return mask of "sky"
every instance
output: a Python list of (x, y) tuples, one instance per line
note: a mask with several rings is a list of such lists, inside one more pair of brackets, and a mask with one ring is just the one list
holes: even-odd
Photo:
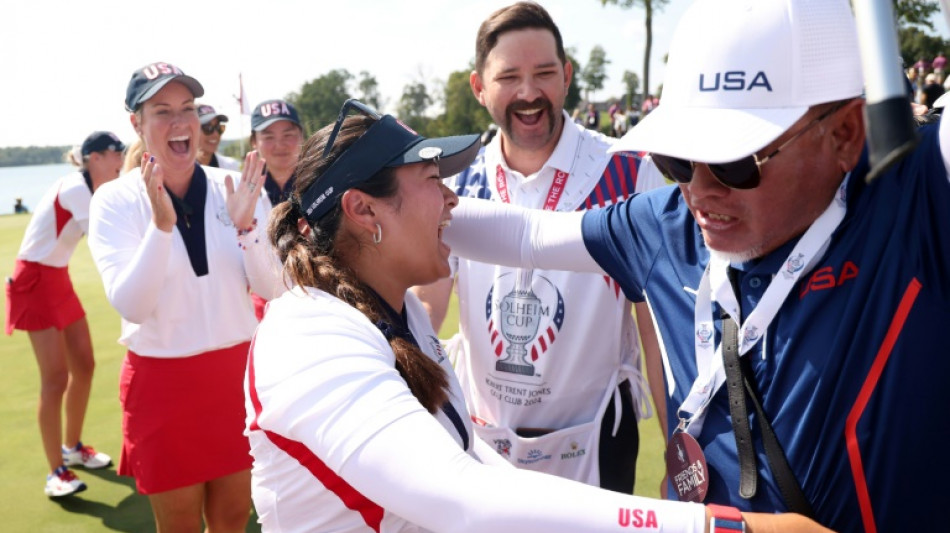
[[(0, 15), (0, 147), (76, 145), (95, 129), (112, 131), (128, 144), (136, 138), (124, 106), (125, 88), (133, 71), (156, 60), (172, 63), (204, 84), (205, 96), (200, 99), (230, 117), (225, 140), (249, 133), (249, 117), (241, 117), (235, 98), (240, 73), (250, 105), (298, 91), (303, 84), (334, 69), (344, 68), (355, 76), (364, 69), (377, 78), (385, 112), (393, 112), (405, 85), (423, 79), (431, 89), (435, 80), (446, 80), (451, 72), (467, 68), (474, 57), (474, 40), (479, 25), (491, 12), (515, 0), (269, 0), (265, 1), (221, 0), (26, 0), (2, 2)], [(540, 0), (559, 26), (566, 47), (575, 49), (575, 57), (584, 65), (594, 45), (604, 47), (608, 59), (606, 87), (592, 96), (595, 101), (623, 95), (622, 73), (630, 69), (641, 77), (645, 36), (643, 8), (602, 7), (600, 0)], [(663, 82), (663, 61), (674, 26), (691, 0), (673, 0), (660, 12), (654, 13), (651, 90)]]

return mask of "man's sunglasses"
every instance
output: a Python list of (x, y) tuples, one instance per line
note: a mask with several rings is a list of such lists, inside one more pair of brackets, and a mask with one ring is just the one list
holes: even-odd
[[(761, 158), (754, 154), (745, 157), (731, 162), (721, 163), (699, 163), (706, 165), (718, 181), (729, 188), (738, 189), (753, 189), (760, 185), (761, 178), (760, 167), (774, 157), (804, 133), (844, 106), (848, 102), (842, 102), (831, 107), (801, 129), (772, 152)], [(654, 153), (650, 155), (654, 162), (663, 175), (681, 184), (687, 184), (692, 180), (694, 166), (698, 163), (683, 159)]]
[(216, 132), (223, 134), (226, 129), (226, 125), (223, 123), (209, 123), (201, 126), (202, 132), (207, 135), (211, 135)]

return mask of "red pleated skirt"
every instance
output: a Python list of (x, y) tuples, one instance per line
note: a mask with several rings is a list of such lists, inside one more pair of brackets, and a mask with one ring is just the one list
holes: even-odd
[(14, 329), (28, 331), (37, 331), (54, 327), (60, 330), (85, 316), (84, 311), (71, 282), (68, 272), (68, 267), (53, 267), (34, 262), (17, 259), (13, 276), (6, 281), (6, 314), (5, 333), (10, 336)]
[(120, 399), (123, 411), (123, 443), (118, 473), (135, 478), (138, 491), (143, 494), (152, 494), (205, 482), (249, 469), (252, 464), (248, 440), (244, 435), (245, 417), (243, 382), (250, 342), (183, 358), (166, 358), (144, 357), (129, 351), (124, 361), (120, 379)]

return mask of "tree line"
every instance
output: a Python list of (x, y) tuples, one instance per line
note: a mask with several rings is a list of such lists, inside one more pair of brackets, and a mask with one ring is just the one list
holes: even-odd
[(0, 167), (20, 166), (65, 163), (64, 154), (71, 148), (68, 146), (46, 146), (42, 147), (34, 146), (26, 147), (0, 147)]
[[(394, 115), (419, 133), (428, 137), (454, 135), (484, 131), (491, 122), (491, 117), (472, 95), (468, 78), (475, 65), (472, 61), (467, 68), (450, 73), (446, 80), (427, 81), (421, 75), (404, 87), (395, 104)], [(297, 107), (308, 136), (322, 126), (335, 120), (343, 101), (353, 96), (378, 109), (388, 107), (379, 92), (376, 77), (364, 70), (355, 75), (344, 69), (335, 69), (305, 83), (299, 90), (286, 95), (286, 99)], [(950, 42), (937, 35), (931, 19), (940, 13), (939, 3), (934, 0), (892, 0), (897, 20), (900, 51), (905, 65), (910, 66), (919, 58), (934, 58), (939, 51), (950, 50)], [(608, 77), (606, 68), (611, 62), (602, 46), (596, 45), (590, 52), (587, 63), (583, 65), (577, 60), (577, 50), (567, 49), (567, 58), (573, 65), (573, 75), (564, 108), (570, 111), (580, 107), (582, 98), (590, 100), (593, 94), (602, 90)], [(31, 147), (0, 148), (0, 166), (61, 163), (67, 147)], [(665, 7), (670, 0), (597, 0), (603, 6), (617, 6), (623, 9), (641, 7), (645, 10), (646, 44), (643, 68), (643, 93), (649, 90), (649, 57), (652, 44), (652, 14)], [(624, 95), (613, 95), (608, 99), (637, 108), (645, 95), (640, 93), (640, 76), (632, 70), (625, 70), (622, 76)], [(220, 148), (227, 155), (241, 157), (239, 143), (235, 142)]]
[[(422, 135), (432, 137), (455, 135), (484, 131), (492, 122), (491, 117), (472, 95), (469, 78), (474, 66), (473, 60), (467, 68), (450, 73), (446, 80), (427, 81), (421, 76), (405, 85), (395, 104), (393, 115)], [(349, 98), (355, 98), (377, 109), (388, 107), (379, 92), (377, 79), (370, 72), (362, 71), (355, 75), (345, 69), (334, 69), (306, 83), (297, 91), (288, 94), (284, 97), (297, 108), (307, 137), (321, 127), (335, 121), (343, 101)], [(576, 50), (566, 50), (567, 58), (573, 65), (572, 79), (565, 101), (565, 109), (571, 110), (580, 106), (583, 94), (589, 99), (591, 94), (602, 89), (607, 78), (606, 67), (610, 62), (602, 46), (595, 46), (586, 65), (582, 66), (576, 58)], [(628, 71), (623, 75), (629, 97), (633, 98), (639, 82), (636, 74)], [(240, 147), (236, 144), (220, 148), (227, 156), (239, 156)]]
[[(484, 131), (491, 122), (491, 117), (472, 95), (468, 77), (475, 66), (473, 62), (465, 69), (452, 72), (445, 81), (426, 82), (422, 77), (406, 85), (396, 103), (394, 115), (419, 133), (428, 137), (454, 135)], [(336, 69), (304, 84), (299, 91), (286, 96), (297, 107), (309, 135), (322, 126), (335, 120), (342, 102), (352, 96), (379, 109), (384, 106), (375, 77), (365, 70), (355, 76), (344, 69)], [(939, 14), (940, 6), (936, 0), (893, 0), (898, 27), (899, 42), (902, 59), (908, 67), (921, 57), (934, 58), (939, 51), (950, 49), (950, 42), (937, 35), (931, 19)], [(649, 89), (649, 57), (652, 44), (652, 23), (653, 13), (666, 7), (670, 0), (597, 0), (603, 6), (616, 6), (622, 9), (643, 8), (645, 12), (646, 42), (643, 70), (643, 93), (640, 93), (640, 76), (632, 70), (625, 70), (622, 75), (624, 95), (612, 95), (607, 99), (638, 108)], [(611, 61), (603, 47), (596, 45), (590, 52), (587, 63), (583, 65), (577, 60), (576, 50), (567, 49), (567, 59), (573, 64), (573, 76), (564, 106), (569, 112), (580, 106), (582, 97), (590, 102), (592, 95), (603, 88), (608, 77), (606, 68)]]

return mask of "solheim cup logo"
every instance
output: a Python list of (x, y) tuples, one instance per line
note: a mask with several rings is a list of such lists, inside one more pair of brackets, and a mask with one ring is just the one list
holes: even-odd
[(783, 275), (788, 279), (791, 278), (804, 268), (804, 255), (800, 253), (789, 258), (784, 269), (782, 271)]
[(534, 365), (527, 359), (528, 353), (524, 346), (533, 340), (537, 334), (540, 323), (541, 300), (533, 292), (531, 286), (533, 270), (519, 270), (514, 288), (502, 299), (500, 309), (501, 322), (500, 326), (502, 334), (510, 343), (506, 351), (507, 356), (495, 363), (497, 371), (529, 376), (534, 375)]
[(696, 331), (697, 338), (701, 345), (705, 346), (709, 344), (711, 339), (713, 335), (713, 330), (708, 322), (703, 322)]
[(749, 326), (745, 332), (743, 336), (743, 342), (742, 340), (743, 348), (750, 346), (754, 344), (759, 340), (760, 336), (758, 329), (754, 326)]
[(554, 344), (563, 325), (565, 316), (565, 302), (557, 286), (544, 276), (535, 274), (531, 269), (506, 272), (496, 277), (485, 299), (485, 315), (488, 335), (491, 348), (498, 359), (495, 366), (496, 371), (528, 376), (537, 376), (535, 364)]

